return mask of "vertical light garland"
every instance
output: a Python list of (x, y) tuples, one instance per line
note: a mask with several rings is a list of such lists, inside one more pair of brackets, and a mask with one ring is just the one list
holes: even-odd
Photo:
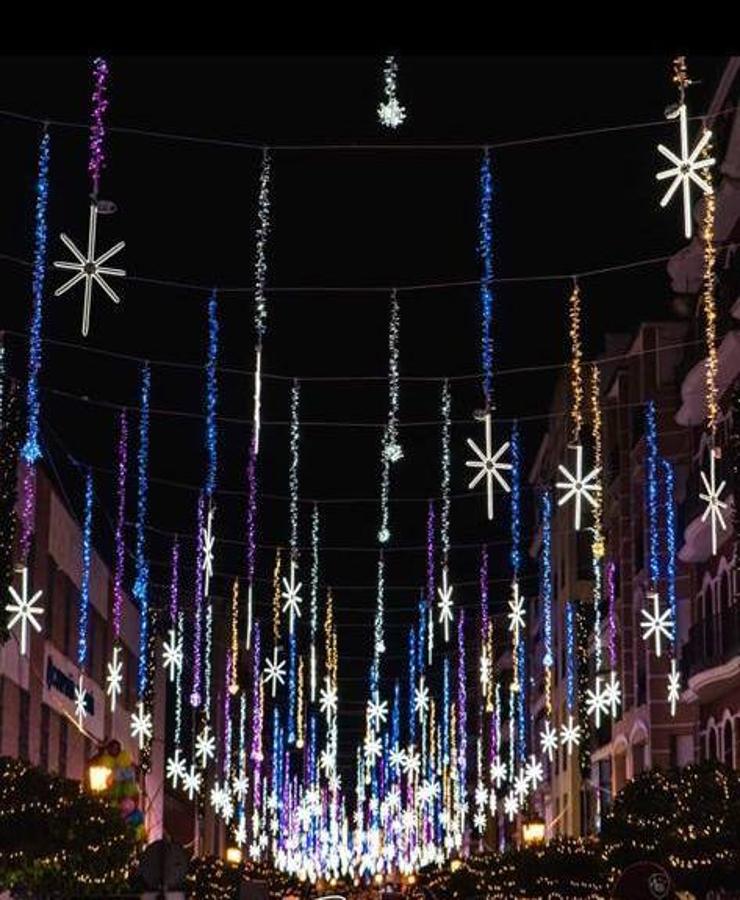
[[(701, 297), (701, 304), (704, 317), (705, 339), (707, 351), (707, 361), (705, 367), (705, 381), (707, 416), (707, 427), (713, 442), (720, 413), (719, 400), (719, 393), (717, 381), (719, 364), (718, 359), (717, 314), (715, 293), (716, 277), (715, 219), (716, 211), (716, 199), (712, 189), (712, 177), (710, 169), (706, 167), (703, 176), (711, 190), (704, 198), (704, 205), (702, 225), (703, 273), (703, 285)], [(711, 154), (711, 142), (705, 148), (705, 157)]]
[(677, 545), (676, 522), (675, 483), (674, 468), (670, 461), (661, 458), (662, 487), (663, 491), (663, 506), (665, 513), (665, 548), (663, 574), (666, 586), (667, 604), (670, 611), (670, 620), (672, 624), (672, 640), (670, 646), (670, 669), (667, 681), (667, 698), (671, 715), (675, 716), (681, 690), (681, 681), (678, 666), (679, 641), (678, 610), (676, 588), (676, 557)]
[(247, 575), (248, 583), (247, 606), (246, 641), (246, 649), (250, 651), (251, 647), (253, 616), (253, 598), (256, 558), (257, 512), (257, 494), (258, 490), (257, 471), (257, 458), (254, 434), (252, 434), (249, 447), (247, 471), (248, 494), (246, 530), (247, 534)]
[(201, 706), (202, 700), (202, 652), (204, 619), (203, 600), (203, 562), (204, 548), (203, 541), (205, 513), (204, 508), (204, 497), (201, 491), (198, 497), (196, 516), (196, 549), (195, 572), (194, 603), (193, 641), (192, 654), (192, 686), (190, 700), (191, 706), (197, 708)]
[[(595, 670), (598, 677), (602, 667), (601, 607), (603, 588), (603, 561), (605, 551), (603, 529), (602, 491), (598, 491), (594, 498), (592, 540), (591, 545), (592, 555), (594, 624), (593, 629)], [(603, 448), (600, 373), (598, 365), (594, 363), (591, 368), (590, 391), (591, 420), (595, 470), (599, 473), (603, 473)]]
[(205, 369), (206, 379), (205, 402), (205, 431), (206, 464), (205, 494), (210, 504), (216, 488), (218, 465), (217, 403), (218, 389), (217, 374), (219, 339), (219, 327), (217, 311), (217, 296), (214, 290), (210, 296), (207, 309), (208, 317), (208, 336), (207, 357)]
[(256, 232), (254, 312), (254, 322), (256, 339), (255, 354), (254, 404), (253, 421), (253, 439), (255, 456), (259, 454), (261, 414), (261, 385), (262, 351), (267, 322), (267, 303), (266, 292), (267, 270), (267, 242), (270, 230), (270, 181), (271, 169), (269, 151), (266, 147), (263, 152), (261, 165), (258, 204), (258, 220)]
[[(260, 625), (257, 621), (254, 626), (252, 668), (252, 743), (250, 757), (255, 766), (263, 760), (261, 741), (262, 731), (262, 701), (261, 652), (261, 634)], [(258, 778), (254, 784), (259, 784)]]
[(29, 333), (29, 347), (28, 372), (26, 388), (26, 412), (27, 416), (26, 435), (20, 454), (23, 461), (23, 488), (21, 510), (20, 553), (23, 560), (27, 559), (34, 525), (36, 488), (36, 475), (35, 466), (42, 453), (39, 442), (39, 427), (40, 405), (38, 378), (42, 361), (42, 324), (48, 235), (47, 220), (49, 181), (48, 177), (49, 169), (50, 137), (46, 130), (40, 143), (35, 196), (34, 248), (32, 282), (32, 309)]
[(487, 546), (483, 545), (481, 551), (479, 578), (480, 600), (480, 652), (479, 669), (481, 708), (481, 723), (483, 710), (487, 712), (492, 712), (493, 686), (493, 661), (489, 655), (489, 647), (491, 624), (489, 606), (489, 594), (488, 587), (489, 575)]
[(232, 694), (230, 687), (233, 681), (233, 675), (232, 670), (233, 662), (230, 651), (227, 650), (224, 663), (224, 677), (222, 694), (223, 706), (223, 741), (222, 772), (224, 784), (227, 790), (231, 779), (232, 748), (233, 736), (233, 727), (231, 710), (232, 700)]
[(544, 671), (545, 693), (545, 708), (548, 719), (552, 719), (552, 694), (554, 659), (553, 654), (553, 591), (552, 568), (552, 496), (550, 490), (544, 490), (541, 496), (541, 517), (542, 539), (540, 565), (540, 594), (542, 601), (543, 635), (543, 656), (542, 663)]
[(151, 375), (149, 365), (145, 362), (142, 372), (139, 430), (139, 442), (137, 462), (137, 507), (135, 541), (135, 554), (136, 570), (133, 594), (139, 604), (139, 649), (137, 682), (139, 699), (142, 700), (147, 684), (148, 673), (147, 658), (149, 642), (149, 568), (146, 556), (146, 528), (148, 512), (148, 472)]
[(575, 715), (577, 708), (577, 682), (576, 659), (576, 616), (575, 601), (567, 600), (565, 606), (565, 644), (566, 666), (566, 705), (569, 715)]
[[(298, 564), (299, 530), (299, 473), (300, 451), (300, 382), (294, 378), (291, 389), (290, 406), (290, 458), (289, 481), (290, 503), (290, 577), (292, 585), (294, 571)], [(294, 744), (296, 739), (295, 724), (297, 692), (297, 633), (294, 624), (294, 613), (291, 607), (290, 614), (288, 673), (287, 739), (289, 744)]]
[(451, 398), (449, 382), (445, 379), (442, 386), (441, 403), (442, 430), (441, 435), (441, 495), (440, 540), (442, 563), (442, 586), (438, 588), (440, 613), (439, 621), (443, 626), (445, 643), (449, 642), (449, 628), (454, 618), (452, 595), (452, 587), (448, 582), (448, 575), (450, 540), (450, 478), (451, 456)]
[(233, 583), (232, 592), (231, 615), (231, 673), (232, 677), (228, 689), (233, 696), (239, 692), (238, 674), (239, 650), (239, 584), (236, 577)]
[(648, 531), (648, 571), (651, 591), (655, 592), (658, 588), (659, 572), (659, 536), (658, 513), (658, 445), (655, 403), (649, 401), (645, 408), (645, 442), (646, 446), (645, 459), (645, 491)]
[(580, 435), (583, 422), (583, 404), (584, 394), (582, 368), (581, 320), (581, 301), (580, 290), (577, 280), (574, 279), (573, 287), (569, 300), (569, 336), (571, 348), (571, 360), (569, 365), (571, 397), (570, 396), (571, 442), (575, 445), (580, 444)]
[(389, 333), (389, 359), (388, 388), (389, 392), (387, 425), (385, 430), (383, 444), (383, 455), (392, 463), (403, 458), (403, 452), (398, 429), (398, 419), (400, 388), (400, 310), (395, 288), (391, 293), (390, 304)]
[(126, 411), (122, 410), (119, 420), (119, 431), (117, 451), (117, 474), (116, 517), (114, 540), (113, 615), (113, 634), (115, 643), (120, 641), (123, 608), (125, 568), (125, 535), (126, 513), (126, 492), (128, 445), (128, 425)]
[(492, 198), (492, 181), (489, 152), (486, 147), (481, 160), (479, 179), (479, 219), (478, 230), (479, 234), (478, 249), (482, 266), (480, 290), (481, 318), (481, 361), (483, 377), (483, 389), (486, 411), (492, 409), (492, 391), (493, 345), (491, 324), (493, 303), (492, 282), (493, 277), (491, 204)]
[(91, 180), (91, 191), (93, 199), (97, 202), (101, 173), (105, 163), (105, 130), (104, 117), (108, 106), (107, 91), (108, 65), (105, 59), (98, 57), (93, 62), (93, 76), (94, 86), (92, 98), (92, 114), (90, 131), (88, 172)]
[(319, 511), (318, 504), (314, 503), (312, 514), (311, 527), (312, 560), (311, 571), (310, 634), (310, 702), (316, 703), (317, 677), (317, 652), (316, 643), (318, 623), (319, 587)]
[(607, 564), (606, 569), (606, 577), (608, 608), (608, 647), (610, 668), (612, 672), (616, 672), (617, 666), (617, 627), (616, 604), (616, 563), (611, 559)]
[[(176, 668), (175, 689), (175, 716), (174, 739), (174, 748), (180, 748), (182, 737), (182, 711), (183, 705), (182, 694), (182, 690), (184, 666), (182, 664)], [(184, 615), (182, 611), (178, 609), (177, 616), (177, 642), (179, 647), (184, 647)]]
[(433, 661), (434, 637), (434, 629), (433, 614), (435, 597), (435, 514), (433, 501), (429, 500), (427, 518), (427, 551), (426, 555), (427, 567), (426, 577), (427, 591), (427, 604), (429, 611), (429, 622), (427, 632), (428, 655), (427, 660), (430, 667)]
[[(510, 612), (509, 616), (512, 639), (512, 677), (511, 690), (515, 693), (522, 693), (522, 687), (519, 668), (521, 656), (519, 648), (526, 622), (524, 607), (524, 600), (521, 595), (518, 581), (521, 562), (521, 460), (518, 430), (518, 426), (514, 423), (511, 434), (511, 490), (510, 527), (511, 541), (509, 554), (511, 573), (511, 598), (509, 602)], [(513, 720), (509, 725), (513, 727)]]
[(467, 675), (466, 662), (465, 633), (464, 634), (465, 614), (461, 609), (458, 617), (457, 642), (457, 661), (458, 665), (457, 680), (457, 705), (458, 737), (457, 747), (458, 751), (458, 769), (457, 778), (459, 794), (459, 808), (464, 810), (467, 804), (466, 796), (467, 774), (467, 690), (466, 679)]
[(84, 507), (82, 535), (82, 555), (81, 578), (79, 602), (77, 655), (77, 663), (80, 670), (84, 671), (87, 667), (89, 652), (89, 644), (90, 584), (92, 553), (93, 484), (91, 471), (87, 470), (85, 477)]
[(385, 583), (385, 564), (382, 550), (378, 556), (376, 606), (374, 624), (373, 666), (372, 670), (373, 692), (378, 690), (380, 658), (385, 651), (384, 632), (384, 605)]

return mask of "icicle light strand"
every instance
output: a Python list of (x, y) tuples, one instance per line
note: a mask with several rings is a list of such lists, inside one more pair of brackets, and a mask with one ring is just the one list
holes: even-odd
[(90, 583), (91, 573), (92, 551), (93, 482), (92, 476), (88, 469), (85, 479), (84, 513), (83, 518), (82, 543), (82, 558), (79, 608), (77, 662), (80, 670), (84, 670), (87, 665), (89, 650)]
[(674, 468), (670, 461), (662, 458), (661, 463), (663, 478), (663, 494), (665, 506), (665, 562), (664, 571), (668, 606), (671, 611), (671, 620), (673, 624), (673, 644), (674, 654), (678, 651), (679, 632), (678, 625), (678, 612), (676, 586), (677, 532), (675, 490), (675, 475)]
[(542, 540), (540, 574), (540, 595), (542, 599), (543, 621), (543, 666), (545, 670), (545, 704), (548, 717), (552, 716), (552, 672), (554, 664), (553, 651), (553, 591), (552, 568), (552, 496), (549, 490), (542, 492), (541, 506)]
[(216, 488), (218, 462), (217, 405), (217, 368), (218, 362), (219, 328), (217, 313), (217, 297), (214, 290), (209, 299), (208, 306), (208, 346), (206, 366), (205, 431), (205, 439), (207, 460), (205, 490), (207, 498), (212, 498)]
[(492, 397), (493, 344), (491, 327), (493, 298), (491, 283), (493, 276), (491, 206), (492, 194), (492, 181), (489, 152), (485, 150), (481, 161), (479, 181), (479, 223), (478, 227), (479, 237), (478, 249), (482, 265), (482, 278), (480, 288), (481, 316), (481, 357), (483, 377), (483, 391), (487, 410), (491, 408)]
[(146, 524), (148, 508), (149, 413), (151, 378), (149, 366), (145, 364), (142, 371), (139, 435), (136, 535), (135, 557), (136, 565), (136, 575), (133, 592), (139, 603), (139, 616), (140, 620), (139, 639), (138, 675), (137, 679), (139, 700), (143, 697), (147, 685), (148, 673), (147, 657), (149, 644), (148, 628), (149, 624), (149, 573), (146, 555)]
[[(704, 316), (705, 337), (707, 352), (705, 372), (707, 418), (707, 429), (714, 435), (720, 414), (719, 401), (719, 393), (717, 381), (719, 368), (717, 338), (717, 314), (715, 294), (716, 278), (715, 216), (716, 210), (716, 199), (713, 192), (704, 197), (704, 210), (702, 226), (703, 270), (703, 284), (701, 303)], [(711, 172), (707, 168), (703, 174), (707, 182), (711, 187)]]
[(648, 568), (651, 590), (657, 590), (659, 575), (659, 543), (658, 520), (658, 441), (655, 404), (650, 400), (645, 406), (645, 435), (646, 443), (645, 466), (646, 471), (645, 486), (648, 526)]
[(450, 442), (451, 420), (451, 398), (449, 382), (445, 380), (443, 384), (441, 404), (442, 426), (441, 449), (441, 493), (440, 538), (443, 566), (447, 566), (449, 557), (450, 543), (449, 531), (450, 525), (450, 469), (451, 459)]
[(582, 370), (581, 315), (581, 302), (579, 283), (575, 282), (569, 299), (569, 333), (571, 348), (570, 377), (571, 397), (572, 442), (578, 445), (583, 421), (583, 395), (584, 397)]
[(113, 587), (113, 632), (115, 641), (120, 640), (124, 595), (125, 557), (126, 490), (128, 447), (128, 423), (125, 410), (120, 413), (117, 455), (117, 503), (115, 533), (114, 537), (115, 551)]
[(266, 330), (267, 314), (267, 305), (265, 292), (267, 273), (266, 247), (270, 229), (270, 182), (271, 168), (269, 152), (266, 148), (262, 155), (258, 204), (258, 222), (256, 234), (255, 277), (255, 330), (258, 337), (258, 342), (260, 346)]
[(200, 707), (202, 700), (201, 690), (202, 684), (202, 643), (204, 614), (203, 605), (203, 538), (205, 511), (205, 504), (203, 495), (201, 492), (198, 497), (196, 519), (197, 547), (195, 565), (194, 614), (192, 667), (192, 687), (190, 700), (192, 707)]
[(88, 170), (91, 180), (93, 198), (97, 200), (101, 173), (105, 163), (105, 131), (104, 118), (109, 102), (106, 96), (108, 75), (109, 71), (107, 62), (101, 58), (96, 58), (93, 63), (93, 74), (94, 88), (92, 98), (92, 113), (90, 133)]
[(299, 510), (299, 462), (300, 440), (299, 412), (300, 404), (300, 386), (298, 380), (294, 380), (291, 389), (290, 422), (290, 462), (289, 479), (290, 501), (290, 541), (291, 561), (297, 562), (298, 552)]

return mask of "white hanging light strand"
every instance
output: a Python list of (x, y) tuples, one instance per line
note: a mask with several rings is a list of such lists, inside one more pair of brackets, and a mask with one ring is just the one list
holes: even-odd
[(389, 55), (385, 60), (383, 76), (384, 80), (384, 101), (379, 104), (378, 113), (381, 124), (387, 127), (395, 129), (406, 119), (406, 108), (400, 104), (397, 97), (397, 78), (398, 66), (395, 56)]
[(310, 635), (311, 642), (310, 649), (309, 671), (310, 689), (310, 703), (316, 703), (317, 674), (316, 669), (316, 641), (318, 621), (319, 565), (319, 513), (318, 504), (314, 504), (312, 513), (311, 530), (312, 552), (311, 580)]
[(389, 332), (389, 402), (387, 427), (385, 432), (383, 453), (391, 462), (395, 462), (403, 458), (403, 449), (400, 443), (398, 428), (398, 419), (400, 384), (400, 372), (399, 359), (400, 355), (399, 340), (400, 320), (398, 299), (395, 289), (391, 293)]
[(299, 421), (300, 387), (297, 379), (293, 381), (291, 392), (290, 423), (290, 462), (289, 479), (290, 501), (290, 543), (291, 559), (296, 563), (298, 554), (298, 514), (299, 500), (298, 491), (299, 483), (298, 479), (299, 465), (299, 440), (300, 436)]
[(254, 315), (258, 346), (261, 347), (263, 338), (266, 331), (267, 313), (267, 304), (265, 292), (267, 273), (266, 247), (270, 229), (270, 180), (271, 168), (269, 151), (266, 147), (263, 151), (260, 174), (260, 181), (258, 203), (258, 222), (256, 232), (255, 278), (255, 302)]

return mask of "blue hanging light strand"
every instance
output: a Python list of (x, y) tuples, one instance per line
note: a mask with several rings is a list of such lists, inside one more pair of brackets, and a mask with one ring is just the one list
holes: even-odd
[(481, 355), (483, 379), (483, 389), (487, 409), (491, 407), (493, 355), (493, 346), (491, 325), (493, 300), (491, 281), (493, 277), (491, 207), (492, 193), (492, 181), (489, 152), (486, 148), (481, 161), (479, 180), (479, 233), (478, 250), (482, 265), (482, 276), (480, 288), (481, 316)]
[(42, 343), (41, 339), (44, 289), (46, 273), (47, 238), (48, 177), (49, 167), (50, 135), (45, 131), (40, 144), (36, 190), (33, 269), (32, 280), (32, 313), (29, 334), (29, 353), (27, 385), (26, 389), (27, 417), (26, 437), (20, 454), (28, 465), (33, 465), (42, 455), (39, 443), (39, 422), (40, 406), (38, 380), (42, 359)]
[(146, 526), (148, 510), (148, 478), (149, 432), (151, 377), (149, 365), (145, 364), (142, 370), (142, 377), (140, 405), (139, 440), (137, 464), (138, 483), (137, 488), (137, 507), (135, 537), (135, 560), (136, 570), (133, 594), (139, 605), (139, 647), (137, 684), (139, 698), (143, 697), (147, 685), (148, 675), (147, 657), (148, 651), (148, 617), (149, 569), (146, 557)]
[(671, 617), (673, 624), (673, 631), (674, 651), (677, 651), (679, 637), (677, 624), (678, 620), (676, 585), (676, 556), (677, 544), (676, 521), (675, 482), (674, 467), (670, 461), (662, 458), (661, 463), (663, 478), (663, 491), (665, 515), (665, 558), (664, 573), (668, 605), (671, 611)]
[(576, 696), (577, 692), (576, 675), (576, 642), (575, 619), (575, 604), (574, 600), (567, 600), (565, 608), (566, 680), (566, 700), (568, 712), (574, 714), (576, 710)]
[(85, 489), (82, 540), (82, 558), (79, 606), (77, 660), (80, 671), (86, 668), (89, 652), (88, 638), (89, 628), (90, 596), (90, 585), (92, 550), (93, 483), (91, 473), (88, 469), (85, 479)]
[(210, 500), (213, 496), (216, 486), (217, 477), (218, 459), (217, 421), (216, 417), (217, 407), (217, 373), (219, 338), (219, 325), (217, 315), (217, 295), (213, 290), (208, 302), (208, 343), (206, 369), (206, 397), (205, 436), (207, 459), (205, 486), (206, 497)]
[(646, 444), (645, 463), (646, 474), (645, 479), (645, 489), (648, 525), (648, 569), (652, 588), (656, 590), (660, 574), (659, 569), (658, 489), (658, 446), (656, 412), (653, 401), (649, 401), (645, 408), (645, 440)]
[(518, 673), (520, 688), (516, 695), (517, 703), (517, 746), (519, 763), (523, 764), (527, 758), (527, 741), (528, 729), (527, 706), (527, 665), (528, 661), (526, 639), (522, 638), (519, 643), (517, 651), (519, 655), (518, 666)]
[(511, 506), (511, 539), (510, 560), (513, 579), (517, 579), (520, 571), (521, 563), (521, 456), (518, 424), (514, 423), (512, 428), (510, 445), (511, 463), (511, 488), (510, 492)]
[(553, 613), (552, 552), (552, 496), (550, 490), (542, 492), (541, 501), (542, 543), (541, 550), (540, 585), (540, 595), (542, 599), (543, 613), (543, 630), (544, 646), (543, 665), (548, 668), (552, 667), (554, 662), (552, 653), (553, 643)]

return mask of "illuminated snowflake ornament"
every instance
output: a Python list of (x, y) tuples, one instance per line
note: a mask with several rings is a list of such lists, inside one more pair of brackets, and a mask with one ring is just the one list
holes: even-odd
[(8, 586), (9, 593), (15, 602), (7, 604), (5, 608), (11, 615), (7, 623), (8, 630), (20, 623), (20, 655), (26, 655), (28, 646), (29, 626), (37, 632), (41, 632), (41, 625), (37, 618), (43, 614), (44, 609), (36, 604), (43, 594), (40, 589), (29, 598), (28, 575), (28, 567), (23, 567), (18, 570), (21, 575), (21, 591), (20, 596), (12, 585)]
[(409, 745), (405, 753), (403, 767), (404, 767), (404, 771), (407, 775), (418, 774), (420, 770), (421, 761), (418, 753), (413, 745)]
[(586, 692), (586, 710), (588, 715), (594, 716), (595, 724), (597, 730), (601, 725), (601, 715), (607, 715), (609, 710), (609, 692), (606, 685), (602, 686), (601, 681), (601, 676), (596, 675), (594, 690), (588, 689)]
[(562, 724), (560, 736), (562, 745), (566, 747), (569, 756), (572, 754), (573, 748), (580, 744), (581, 734), (581, 729), (578, 724), (574, 724), (573, 715), (569, 715), (567, 724)]
[(507, 772), (506, 766), (500, 759), (496, 758), (490, 768), (490, 774), (491, 780), (495, 783), (496, 788), (500, 788), (502, 783), (506, 778)]
[(384, 91), (385, 99), (378, 107), (378, 114), (381, 124), (387, 127), (395, 129), (405, 120), (406, 114), (405, 108), (399, 102), (396, 95), (397, 91), (397, 63), (394, 56), (388, 56), (385, 61), (384, 72)]
[(642, 638), (646, 641), (653, 637), (655, 641), (655, 652), (657, 657), (661, 656), (662, 648), (661, 637), (665, 637), (668, 642), (672, 640), (674, 624), (670, 607), (667, 607), (661, 614), (659, 596), (657, 592), (646, 593), (646, 599), (653, 600), (653, 609), (652, 613), (647, 609), (642, 609), (641, 614), (643, 618), (641, 625), (643, 632)]
[(453, 588), (448, 582), (448, 571), (446, 565), (442, 571), (442, 585), (438, 590), (440, 600), (437, 605), (440, 610), (439, 619), (439, 624), (443, 625), (444, 631), (445, 642), (449, 642), (449, 627), (453, 620), (453, 605), (452, 598)]
[(529, 780), (524, 771), (520, 771), (518, 775), (514, 778), (513, 790), (516, 795), (519, 804), (521, 807), (529, 792), (530, 784)]
[(106, 687), (106, 693), (110, 698), (110, 711), (115, 713), (117, 698), (122, 694), (123, 676), (123, 663), (120, 657), (120, 647), (116, 644), (113, 648), (113, 653), (111, 661), (107, 664)]
[(382, 754), (382, 744), (380, 738), (376, 737), (371, 733), (368, 733), (365, 737), (363, 746), (365, 758), (368, 764), (372, 764), (375, 759), (379, 758)]
[(281, 596), (286, 601), (283, 607), (283, 612), (289, 612), (289, 632), (291, 636), (294, 632), (295, 618), (301, 616), (301, 606), (302, 600), (300, 593), (302, 586), (300, 581), (297, 585), (295, 580), (296, 570), (295, 562), (291, 560), (290, 567), (290, 579), (283, 577), (283, 582), (284, 590)]
[(75, 717), (77, 718), (79, 728), (82, 729), (83, 723), (88, 714), (86, 703), (86, 691), (84, 685), (83, 675), (80, 674), (77, 686), (75, 687), (74, 698)]
[(271, 685), (271, 694), (273, 698), (276, 696), (277, 685), (285, 683), (285, 672), (286, 664), (284, 660), (278, 660), (279, 648), (275, 647), (273, 653), (273, 659), (266, 661), (264, 680)]
[(181, 641), (178, 639), (175, 627), (169, 630), (168, 639), (163, 644), (163, 668), (167, 671), (170, 682), (174, 682), (177, 674), (181, 670), (183, 662), (183, 650)]
[(147, 741), (151, 739), (153, 734), (153, 723), (152, 716), (149, 712), (145, 710), (143, 702), (139, 700), (136, 712), (131, 715), (130, 726), (130, 732), (132, 737), (138, 741), (139, 750), (143, 749)]
[(173, 756), (168, 758), (166, 764), (166, 777), (172, 782), (172, 787), (176, 789), (178, 787), (180, 780), (184, 781), (187, 773), (186, 760), (182, 757), (180, 748), (175, 748)]
[(618, 713), (618, 708), (621, 703), (621, 687), (615, 671), (610, 671), (610, 679), (604, 687), (610, 712), (612, 718), (616, 718)]
[(327, 721), (331, 721), (336, 714), (337, 710), (338, 697), (336, 688), (332, 686), (331, 679), (327, 675), (325, 678), (325, 687), (320, 690), (320, 695), (319, 704), (321, 712), (325, 715)]
[(110, 249), (96, 257), (96, 246), (98, 206), (94, 201), (90, 206), (87, 249), (84, 255), (65, 233), (61, 233), (61, 239), (76, 261), (54, 261), (55, 268), (76, 272), (73, 276), (53, 293), (58, 298), (84, 279), (83, 315), (82, 320), (82, 335), (87, 337), (89, 330), (93, 288), (96, 283), (116, 305), (120, 303), (120, 298), (105, 280), (105, 276), (125, 277), (126, 272), (121, 269), (108, 267), (104, 264), (125, 247), (125, 242), (119, 242)]
[(204, 573), (204, 595), (208, 598), (210, 586), (210, 581), (213, 576), (214, 548), (215, 544), (215, 536), (213, 533), (213, 520), (215, 511), (213, 506), (209, 505), (206, 524), (201, 530), (203, 552), (202, 569)]
[(693, 151), (689, 152), (688, 135), (688, 121), (686, 105), (682, 102), (678, 108), (670, 117), (679, 119), (680, 142), (680, 157), (663, 145), (658, 144), (658, 150), (673, 166), (656, 174), (656, 179), (660, 181), (672, 178), (673, 180), (660, 202), (661, 209), (668, 204), (680, 186), (682, 186), (684, 219), (684, 230), (686, 239), (690, 239), (692, 235), (691, 192), (691, 181), (706, 195), (713, 194), (712, 184), (697, 173), (711, 167), (715, 162), (715, 158), (699, 158), (712, 138), (712, 132), (705, 129)]
[(215, 781), (210, 793), (210, 802), (212, 807), (217, 814), (222, 812), (228, 796), (227, 792), (221, 786), (218, 781)]
[(211, 732), (210, 726), (206, 723), (196, 738), (195, 747), (195, 756), (199, 761), (201, 768), (205, 768), (209, 760), (215, 757), (215, 737)]
[(525, 775), (530, 784), (533, 791), (535, 791), (540, 783), (544, 780), (544, 774), (542, 765), (532, 753), (529, 761), (525, 767)]
[(700, 493), (699, 497), (707, 503), (700, 521), (705, 522), (709, 517), (711, 530), (712, 550), (714, 556), (717, 552), (718, 523), (724, 533), (727, 527), (722, 511), (727, 510), (728, 504), (719, 498), (726, 486), (725, 479), (717, 486), (716, 465), (717, 449), (713, 448), (710, 452), (710, 466), (709, 479), (703, 470), (700, 475), (707, 493)]
[(245, 774), (242, 774), (233, 780), (233, 792), (238, 802), (243, 803), (245, 800), (249, 786), (249, 780)]
[(238, 825), (233, 836), (238, 847), (242, 847), (246, 842), (247, 835), (244, 817), (241, 817)]
[(508, 617), (509, 621), (509, 630), (516, 635), (525, 628), (525, 603), (524, 598), (520, 595), (518, 582), (514, 582), (512, 586), (512, 598), (508, 601), (509, 609)]
[(471, 438), (467, 438), (468, 445), (478, 458), (477, 460), (467, 460), (465, 464), (470, 468), (479, 468), (478, 472), (469, 483), (468, 489), (473, 490), (484, 477), (486, 481), (487, 511), (488, 520), (492, 520), (494, 516), (493, 495), (494, 478), (506, 492), (510, 493), (510, 487), (501, 472), (512, 468), (512, 464), (502, 462), (501, 458), (510, 446), (508, 441), (501, 445), (494, 453), (492, 442), (491, 414), (489, 410), (484, 416), (485, 434), (485, 450), (481, 450)]
[(674, 657), (671, 661), (671, 669), (668, 678), (667, 698), (670, 706), (670, 712), (672, 717), (676, 715), (676, 710), (680, 697), (681, 688), (680, 683), (680, 674), (677, 668), (677, 663)]
[(414, 711), (418, 714), (419, 720), (423, 722), (429, 708), (430, 700), (430, 694), (425, 682), (425, 677), (423, 674), (420, 678), (419, 687), (415, 689), (414, 698)]
[(575, 469), (572, 474), (562, 463), (558, 467), (565, 480), (556, 483), (556, 487), (564, 492), (558, 501), (558, 506), (562, 506), (570, 500), (574, 500), (574, 526), (577, 531), (581, 528), (583, 502), (586, 501), (592, 508), (597, 503), (593, 495), (601, 492), (601, 486), (597, 480), (601, 467), (596, 467), (585, 475), (583, 469), (583, 445), (575, 445), (573, 448), (576, 454)]
[(389, 760), (391, 767), (398, 771), (404, 769), (405, 771), (405, 750), (396, 746), (390, 751)]
[(504, 811), (510, 822), (513, 822), (514, 819), (519, 810), (519, 803), (514, 792), (510, 791), (506, 796), (504, 800)]
[(185, 773), (182, 778), (183, 784), (183, 788), (186, 792), (189, 799), (192, 800), (200, 793), (202, 776), (193, 763)]
[(379, 730), (386, 721), (388, 716), (388, 702), (379, 700), (377, 692), (374, 699), (368, 702), (367, 714), (370, 724), (374, 729)]
[(484, 812), (479, 811), (474, 814), (473, 820), (474, 828), (480, 833), (484, 832), (486, 825), (486, 816)]

